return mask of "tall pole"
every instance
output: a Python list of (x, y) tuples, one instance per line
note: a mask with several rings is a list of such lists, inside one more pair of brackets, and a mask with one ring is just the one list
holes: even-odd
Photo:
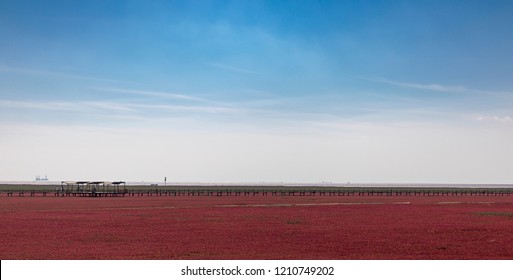
[(165, 186), (167, 186), (167, 177), (164, 177)]

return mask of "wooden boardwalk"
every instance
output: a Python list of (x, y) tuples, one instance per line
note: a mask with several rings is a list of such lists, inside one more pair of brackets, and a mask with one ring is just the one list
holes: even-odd
[(345, 188), (327, 189), (317, 188), (313, 189), (305, 188), (288, 189), (290, 188), (274, 189), (226, 188), (206, 189), (202, 188), (194, 189), (179, 189), (175, 190), (169, 189), (141, 189), (143, 188), (118, 191), (77, 192), (69, 191), (58, 191), (16, 190), (0, 192), (0, 196), (18, 197), (33, 196), (76, 197), (124, 197), (147, 196), (508, 196), (513, 195), (513, 188), (479, 189), (466, 188), (462, 189), (456, 188), (439, 189), (429, 188), (366, 188)]

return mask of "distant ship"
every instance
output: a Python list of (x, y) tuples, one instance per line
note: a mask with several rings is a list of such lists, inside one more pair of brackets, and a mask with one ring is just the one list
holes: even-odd
[(45, 176), (44, 178), (38, 175), (38, 177), (37, 175), (35, 181), (48, 181), (48, 179), (46, 175)]

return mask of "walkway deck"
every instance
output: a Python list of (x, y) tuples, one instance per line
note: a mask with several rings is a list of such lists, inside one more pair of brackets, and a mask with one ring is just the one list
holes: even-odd
[(446, 189), (434, 189), (426, 188), (422, 189), (394, 188), (382, 188), (372, 189), (368, 188), (350, 189), (344, 188), (323, 190), (321, 189), (310, 189), (306, 188), (300, 189), (240, 189), (232, 188), (230, 189), (191, 189), (173, 190), (145, 189), (118, 191), (88, 191), (90, 192), (58, 191), (53, 192), (45, 191), (36, 191), (16, 190), (0, 192), (0, 195), (15, 196), (43, 196), (52, 195), (58, 197), (114, 197), (155, 196), (508, 196), (513, 195), (513, 189), (509, 188), (489, 189), (460, 189), (456, 188)]

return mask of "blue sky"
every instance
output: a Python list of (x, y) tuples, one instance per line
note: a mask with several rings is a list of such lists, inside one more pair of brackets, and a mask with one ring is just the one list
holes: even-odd
[[(177, 181), (228, 182), (283, 181), (292, 182), (345, 182), (508, 183), (513, 179), (505, 166), (512, 164), (513, 92), (511, 53), (513, 46), (513, 5), (508, 1), (0, 1), (0, 144), (0, 180), (29, 180), (44, 173), (54, 180), (88, 179), (160, 181), (165, 175)], [(61, 161), (71, 154), (78, 161)], [(97, 160), (98, 154), (109, 160)]]

